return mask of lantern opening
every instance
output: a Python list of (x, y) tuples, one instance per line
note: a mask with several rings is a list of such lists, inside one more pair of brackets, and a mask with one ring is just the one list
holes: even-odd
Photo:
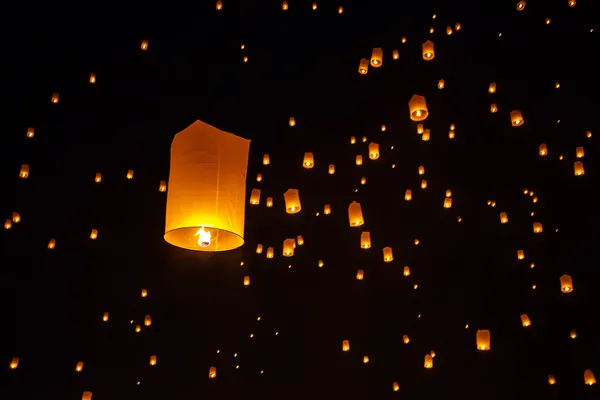
[(210, 231), (205, 231), (203, 226), (198, 231), (194, 236), (199, 236), (198, 241), (198, 245), (201, 247), (206, 247), (210, 246), (211, 242), (211, 235)]

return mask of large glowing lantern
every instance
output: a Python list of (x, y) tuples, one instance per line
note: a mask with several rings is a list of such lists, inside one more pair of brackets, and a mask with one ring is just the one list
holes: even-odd
[(223, 251), (235, 249), (243, 245), (246, 176), (250, 141), (219, 129), (198, 120), (174, 136), (171, 147), (171, 158), (166, 210), (166, 223), (164, 239), (174, 246), (197, 251)]
[(485, 351), (490, 350), (491, 347), (490, 342), (491, 335), (489, 330), (478, 330), (476, 333), (476, 337), (477, 349), (480, 350)]

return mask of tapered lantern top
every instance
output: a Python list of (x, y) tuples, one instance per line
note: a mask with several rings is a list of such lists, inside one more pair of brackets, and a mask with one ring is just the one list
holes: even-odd
[(244, 245), (245, 192), (248, 157), (250, 141), (218, 129), (198, 120), (174, 136), (171, 147), (170, 171), (167, 196), (165, 240), (174, 246), (197, 251), (224, 251), (234, 249)]

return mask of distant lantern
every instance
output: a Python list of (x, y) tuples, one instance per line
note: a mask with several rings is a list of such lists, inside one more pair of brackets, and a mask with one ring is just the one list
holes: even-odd
[(246, 176), (250, 141), (219, 129), (198, 120), (174, 136), (171, 147), (171, 160), (166, 209), (166, 223), (164, 239), (172, 245), (186, 249), (200, 251), (223, 251), (235, 249), (244, 244), (244, 227)]
[(421, 189), (426, 189), (428, 185), (427, 180), (423, 179), (421, 182), (421, 186), (420, 184)]
[(330, 215), (331, 213), (331, 206), (328, 204), (327, 203), (324, 207), (324, 214), (326, 215)]
[(570, 293), (572, 292), (574, 288), (571, 275), (565, 275), (560, 276), (561, 292), (564, 293)]
[(250, 276), (244, 276), (243, 281), (243, 285), (245, 286), (249, 286), (250, 284)]
[(524, 121), (521, 111), (517, 110), (515, 110), (510, 113), (510, 114), (512, 126), (516, 127), (519, 126), (523, 125)]
[(82, 400), (92, 400), (92, 397), (93, 393), (89, 391), (84, 391), (82, 395)]
[(576, 158), (583, 158), (584, 156), (584, 147), (582, 146), (578, 147), (576, 147)]
[(501, 224), (506, 224), (508, 221), (507, 213), (505, 212), (501, 212), (500, 215), (500, 220)]
[(7, 230), (12, 228), (12, 223), (11, 219), (6, 219), (4, 225), (4, 229), (6, 229)]
[(452, 193), (451, 189), (447, 189), (445, 193), (445, 197), (452, 197)]
[(383, 256), (384, 262), (389, 262), (393, 261), (393, 254), (392, 247), (387, 247), (383, 248)]
[(268, 259), (273, 259), (274, 257), (274, 251), (273, 247), (268, 247), (266, 255), (267, 260)]
[(92, 229), (90, 235), (90, 239), (95, 240), (97, 239), (98, 235), (98, 230), (96, 229)]
[(592, 136), (592, 131), (588, 130), (587, 132), (586, 130), (586, 138), (591, 138)]
[(453, 34), (453, 30), (451, 26), (449, 24), (446, 28), (446, 33), (448, 36)]
[(422, 134), (424, 131), (424, 125), (422, 124), (417, 124), (417, 134)]
[(351, 136), (350, 139), (350, 144), (355, 144), (356, 142), (356, 138), (353, 136)]
[(102, 174), (100, 173), (96, 173), (95, 176), (94, 180), (96, 183), (100, 183), (102, 180)]
[(432, 60), (435, 56), (434, 48), (434, 44), (432, 41), (428, 40), (422, 44), (422, 55), (424, 60), (428, 61)]
[(259, 182), (263, 181), (262, 180), (262, 174), (260, 173), (258, 173), (256, 177), (256, 181)]
[(19, 174), (19, 177), (23, 179), (25, 179), (29, 177), (29, 166), (26, 164), (22, 164)]
[(381, 66), (382, 65), (383, 53), (382, 48), (374, 48), (372, 51), (371, 59), (370, 60), (370, 64), (371, 66), (376, 68)]
[(363, 363), (365, 364), (369, 363), (369, 357), (367, 356), (363, 356)]
[(486, 351), (490, 350), (491, 346), (491, 335), (489, 330), (478, 330), (476, 333), (476, 339), (477, 349), (479, 350)]
[(166, 192), (167, 190), (167, 185), (166, 181), (162, 180), (161, 180), (159, 184), (159, 192)]
[(552, 375), (548, 375), (548, 383), (549, 385), (553, 385), (556, 384), (556, 378)]
[(249, 199), (251, 205), (258, 205), (260, 202), (261, 189), (252, 189), (250, 197), (250, 201)]
[(9, 368), (14, 370), (15, 368), (16, 370), (19, 364), (19, 357), (13, 357), (9, 365)]
[(54, 104), (57, 104), (59, 101), (59, 93), (53, 93), (51, 98), (51, 102)]
[(81, 372), (83, 370), (84, 362), (80, 361), (78, 362), (77, 363), (75, 369), (76, 372)]
[(589, 386), (596, 384), (596, 380), (594, 375), (591, 369), (588, 369), (584, 371), (584, 381), (586, 385), (591, 385)]
[(529, 327), (531, 324), (531, 322), (527, 314), (523, 314), (520, 316), (521, 322), (523, 327)]
[(498, 110), (498, 108), (496, 104), (491, 104), (490, 107), (490, 112), (492, 113), (496, 113)]
[(317, 10), (317, 4), (318, 3), (314, 2), (312, 4), (312, 10)]
[(371, 247), (371, 239), (370, 232), (366, 231), (365, 231), (361, 233), (361, 234), (360, 240), (362, 249), (370, 249)]
[(17, 223), (18, 223), (22, 220), (21, 219), (20, 213), (16, 212), (13, 212), (11, 216), (12, 218), (12, 222)]
[(448, 197), (444, 199), (443, 207), (446, 208), (451, 208), (452, 206), (452, 198), (450, 197)]
[(306, 152), (304, 155), (303, 163), (303, 167), (308, 169), (313, 168), (315, 163), (313, 153), (310, 152)]
[(568, 0), (568, 3), (569, 7), (573, 7), (576, 6), (577, 3), (576, 0)]
[(258, 254), (262, 254), (263, 250), (263, 246), (262, 244), (258, 244), (256, 248), (256, 253)]
[(339, 14), (343, 14), (344, 10), (343, 6), (338, 6), (337, 13)]
[(295, 214), (301, 211), (301, 204), (299, 195), (299, 191), (296, 189), (288, 189), (284, 194), (284, 198), (286, 210), (287, 214)]
[(403, 43), (406, 43), (407, 41), (407, 39), (404, 35), (401, 39), (402, 44)]
[(516, 7), (518, 11), (520, 11), (524, 10), (527, 3), (527, 2), (523, 0), (518, 2)]
[(410, 116), (411, 120), (417, 122), (424, 121), (428, 116), (428, 111), (425, 97), (414, 94), (408, 104), (409, 106)]
[(364, 278), (364, 271), (361, 269), (360, 268), (357, 272), (356, 277), (357, 280), (363, 280)]
[(575, 161), (574, 164), (574, 175), (576, 176), (580, 176), (585, 174), (585, 172), (583, 164), (581, 161)]
[(381, 131), (383, 132), (387, 130), (385, 129), (387, 129), (385, 124), (382, 124), (381, 127)]
[(369, 157), (371, 160), (375, 160), (379, 158), (379, 144), (375, 143), (370, 143), (369, 146)]
[(149, 361), (150, 366), (155, 366), (157, 363), (157, 357), (156, 355), (152, 355), (150, 358), (150, 363)]
[(424, 367), (427, 369), (431, 369), (433, 366), (433, 358), (430, 354), (426, 354), (424, 360)]
[(290, 127), (294, 127), (296, 124), (295, 118), (293, 117), (289, 117), (289, 125)]
[(342, 351), (346, 352), (350, 350), (350, 345), (349, 340), (343, 340), (342, 347)]
[(534, 222), (533, 225), (533, 229), (534, 233), (539, 233), (543, 232), (543, 226), (542, 224), (538, 222)]
[(223, 4), (221, 0), (218, 0), (216, 3), (216, 9), (217, 11), (221, 11), (223, 8)]
[(324, 262), (322, 260), (318, 260), (318, 263), (317, 264), (319, 268), (322, 268), (324, 266)]
[(209, 379), (215, 379), (217, 376), (217, 368), (215, 366), (211, 366), (209, 369), (209, 375), (208, 373)]
[(126, 179), (130, 180), (133, 179), (134, 175), (134, 170), (130, 169), (131, 170), (128, 170), (126, 175)]
[(492, 94), (496, 92), (496, 84), (497, 83), (494, 82), (490, 83), (488, 90), (488, 93)]
[(147, 289), (142, 289), (141, 292), (141, 296), (142, 298), (146, 298), (148, 296), (148, 292)]
[(359, 63), (358, 72), (363, 75), (367, 74), (369, 65), (369, 60), (365, 58), (362, 58)]
[(445, 85), (445, 80), (443, 79), (441, 79), (439, 80), (437, 85), (438, 89), (444, 89)]
[(362, 155), (357, 155), (355, 161), (356, 165), (360, 166), (361, 164), (362, 166), (363, 162)]
[(430, 129), (425, 129), (421, 137), (422, 141), (429, 141), (430, 139)]
[(461, 23), (457, 22), (455, 25), (455, 31), (460, 31), (462, 27)]
[(263, 165), (269, 165), (270, 163), (270, 158), (268, 154), (264, 154), (263, 157)]
[(89, 83), (92, 84), (96, 83), (96, 75), (93, 73), (91, 73), (89, 77)]
[(397, 50), (393, 50), (392, 55), (392, 56), (394, 60), (398, 60), (399, 58), (399, 51)]
[(425, 171), (425, 170), (424, 166), (419, 166), (418, 169), (418, 174), (420, 175), (424, 175)]
[(35, 133), (35, 132), (34, 128), (30, 127), (29, 127), (26, 132), (26, 137), (29, 138), (33, 138)]
[(301, 246), (304, 244), (304, 240), (302, 235), (298, 235), (296, 239), (298, 245)]
[(393, 386), (392, 384), (393, 391), (399, 391), (400, 387), (398, 382), (393, 382)]
[(352, 201), (348, 209), (349, 222), (351, 227), (355, 227), (362, 226), (364, 223), (361, 206), (360, 203), (356, 202), (357, 201)]
[(273, 198), (271, 197), (267, 197), (266, 200), (266, 207), (271, 208), (273, 205)]
[(518, 250), (517, 253), (517, 257), (519, 260), (523, 260), (525, 257), (524, 250)]
[(286, 11), (287, 10), (289, 9), (289, 6), (287, 1), (283, 1), (282, 4), (282, 10)]
[(403, 269), (403, 275), (406, 276), (410, 276), (410, 268), (409, 266), (405, 266)]
[(539, 147), (539, 155), (542, 156), (546, 156), (548, 153), (547, 145), (545, 144), (540, 144)]
[(292, 257), (294, 254), (294, 248), (296, 247), (295, 240), (296, 239), (290, 238), (284, 240), (283, 245), (283, 256), (286, 257)]
[(51, 250), (55, 248), (56, 244), (56, 240), (54, 239), (50, 239), (47, 247)]
[(144, 40), (141, 42), (141, 46), (140, 46), (142, 51), (146, 51), (148, 48), (148, 40)]
[(152, 325), (152, 320), (151, 315), (146, 315), (144, 319), (144, 325), (148, 327)]
[(573, 330), (570, 330), (570, 338), (572, 339), (576, 339), (577, 337), (577, 333), (575, 329), (571, 329)]
[(408, 188), (405, 192), (404, 200), (408, 201), (412, 200), (412, 191), (409, 189)]
[(328, 174), (331, 175), (335, 174), (335, 166), (334, 164), (330, 164), (328, 168)]
[(109, 314), (108, 312), (104, 312), (103, 315), (102, 319), (104, 323), (105, 322), (108, 322), (109, 320)]

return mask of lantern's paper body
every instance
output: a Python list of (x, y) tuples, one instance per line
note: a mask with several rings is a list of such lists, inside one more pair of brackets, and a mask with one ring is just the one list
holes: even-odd
[[(175, 246), (196, 251), (224, 251), (234, 249), (244, 245), (245, 193), (247, 168), (250, 141), (218, 129), (198, 120), (174, 137), (171, 147), (171, 158), (167, 197), (165, 239), (169, 243)], [(200, 240), (199, 232), (201, 227), (210, 233), (210, 243)]]

